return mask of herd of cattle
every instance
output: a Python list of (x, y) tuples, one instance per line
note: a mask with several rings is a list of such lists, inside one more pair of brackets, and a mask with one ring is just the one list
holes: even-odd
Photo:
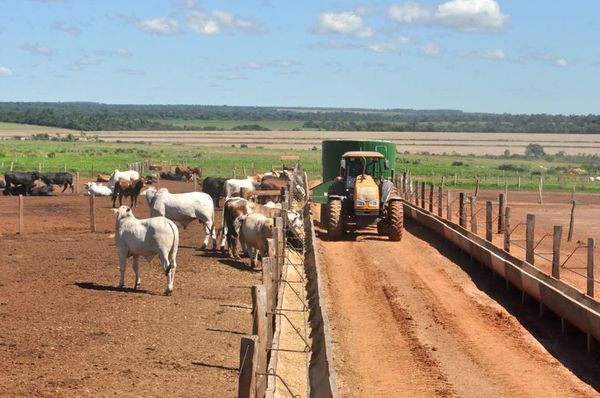
[[(303, 240), (304, 228), (301, 216), (297, 211), (303, 208), (307, 201), (308, 186), (305, 173), (297, 167), (279, 172), (274, 171), (241, 179), (227, 179), (216, 177), (206, 177), (202, 184), (202, 192), (171, 193), (165, 188), (158, 189), (152, 186), (152, 179), (140, 177), (139, 173), (133, 170), (123, 171), (115, 170), (110, 176), (102, 177), (107, 183), (89, 182), (85, 185), (88, 195), (112, 197), (112, 203), (116, 216), (115, 238), (120, 264), (120, 287), (124, 287), (124, 277), (127, 257), (132, 257), (135, 276), (135, 288), (140, 287), (139, 256), (149, 260), (158, 255), (167, 279), (166, 295), (170, 294), (173, 289), (179, 233), (174, 222), (180, 223), (185, 230), (194, 219), (204, 226), (205, 236), (201, 249), (226, 250), (233, 259), (240, 260), (238, 243), (250, 259), (250, 265), (254, 268), (258, 258), (268, 256), (269, 247), (267, 241), (273, 237), (273, 217), (282, 215), (287, 225), (285, 233), (299, 241)], [(4, 195), (32, 195), (51, 194), (53, 185), (63, 186), (63, 193), (69, 186), (73, 192), (73, 177), (70, 173), (6, 172)], [(289, 210), (281, 210), (280, 195), (262, 196), (257, 202), (241, 197), (242, 189), (249, 193), (256, 191), (279, 191), (284, 187), (290, 187)], [(150, 210), (151, 219), (137, 219), (130, 208), (136, 207), (138, 195), (144, 195)], [(215, 225), (215, 209), (224, 197), (221, 230), (217, 231)], [(131, 207), (122, 206), (123, 197), (131, 198)], [(119, 208), (115, 210), (116, 198), (119, 198)], [(217, 242), (218, 231), (221, 236), (219, 248)]]

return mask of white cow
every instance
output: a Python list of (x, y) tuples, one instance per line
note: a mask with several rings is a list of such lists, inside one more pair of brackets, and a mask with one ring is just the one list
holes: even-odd
[(239, 218), (241, 224), (240, 226), (239, 239), (241, 247), (250, 259), (250, 264), (252, 268), (255, 268), (256, 262), (260, 253), (261, 258), (268, 257), (269, 253), (268, 241), (266, 240), (273, 237), (273, 219), (257, 213), (253, 213)]
[(122, 172), (117, 169), (115, 169), (113, 173), (111, 175), (108, 182), (109, 186), (114, 186), (116, 182), (120, 180), (124, 180), (130, 182), (132, 182), (140, 179), (139, 173), (137, 171), (133, 170), (122, 171)]
[(194, 192), (175, 194), (169, 193), (166, 188), (162, 188), (157, 191), (155, 188), (148, 188), (145, 193), (149, 208), (152, 216), (162, 216), (174, 221), (180, 222), (184, 229), (195, 219), (204, 225), (205, 233), (205, 237), (202, 248), (208, 249), (209, 241), (212, 237), (212, 248), (216, 249), (217, 245), (216, 238), (216, 232), (214, 224), (214, 204), (212, 198), (208, 194), (201, 192)]
[(248, 177), (245, 179), (228, 179), (225, 183), (224, 187), (225, 197), (229, 198), (233, 196), (241, 196), (241, 188), (246, 188), (248, 193), (254, 191), (259, 184), (255, 181), (253, 177)]
[(143, 257), (149, 262), (158, 254), (167, 279), (167, 287), (164, 295), (170, 295), (173, 290), (174, 277), (177, 265), (176, 260), (179, 238), (178, 229), (172, 221), (164, 217), (155, 217), (147, 219), (136, 219), (131, 210), (126, 206), (121, 206), (117, 209), (113, 209), (116, 215), (115, 240), (119, 257), (120, 275), (119, 288), (123, 288), (127, 257), (133, 257), (133, 267), (135, 274), (135, 289), (140, 288), (141, 282), (139, 268), (139, 256)]
[(113, 191), (110, 187), (95, 183), (96, 182), (87, 182), (89, 183), (83, 185), (88, 192), (88, 196), (112, 196), (113, 192)]

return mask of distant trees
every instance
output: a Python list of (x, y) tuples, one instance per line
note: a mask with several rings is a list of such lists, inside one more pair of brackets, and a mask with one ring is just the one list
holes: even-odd
[[(119, 130), (223, 130), (210, 122), (216, 120), (241, 121), (250, 123), (234, 124), (234, 129), (243, 130), (249, 129), (264, 130), (263, 121), (299, 121), (304, 129), (339, 131), (425, 131), (454, 132), (568, 133), (582, 133), (591, 134), (600, 133), (600, 115), (526, 115), (469, 113), (453, 110), (422, 110), (400, 109), (379, 110), (367, 109), (301, 109), (265, 107), (244, 107), (189, 105), (112, 105), (82, 102), (66, 103), (6, 103), (0, 103), (0, 121), (58, 127), (84, 131)], [(205, 120), (206, 124), (196, 122)]]
[(528, 157), (541, 158), (545, 157), (546, 154), (544, 149), (541, 145), (533, 143), (529, 143), (531, 144), (528, 144), (525, 150), (525, 156)]

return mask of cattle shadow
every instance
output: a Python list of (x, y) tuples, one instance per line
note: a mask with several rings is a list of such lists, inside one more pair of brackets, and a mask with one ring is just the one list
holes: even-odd
[(214, 328), (207, 328), (204, 330), (212, 332), (228, 333), (238, 335), (246, 335), (249, 333), (230, 330)]
[(245, 262), (238, 261), (231, 259), (219, 259), (218, 262), (222, 264), (230, 267), (240, 271), (248, 272), (253, 273), (258, 273), (262, 271), (259, 268), (253, 269)]
[(140, 294), (155, 295), (163, 295), (158, 293), (151, 291), (143, 289), (125, 288), (120, 288), (117, 286), (108, 285), (104, 285), (98, 284), (94, 282), (77, 282), (73, 284), (82, 289), (90, 290), (119, 292)]
[(494, 277), (494, 272), (482, 265), (448, 241), (433, 232), (410, 219), (406, 220), (405, 229), (412, 235), (427, 242), (442, 255), (454, 263), (464, 271), (479, 290), (498, 303), (509, 313), (557, 360), (579, 378), (600, 392), (600, 378), (596, 375), (600, 374), (600, 352), (597, 345), (592, 354), (588, 356), (586, 349), (586, 336), (574, 327), (569, 327), (567, 333), (561, 334), (561, 319), (550, 311), (546, 311), (543, 316), (540, 316), (538, 302), (528, 296), (523, 304), (522, 300), (521, 291), (511, 285), (507, 290), (504, 278), (498, 276)]
[(230, 367), (225, 365), (213, 364), (201, 361), (195, 360), (194, 359), (191, 363), (194, 365), (211, 368), (229, 371), (238, 372), (239, 372), (239, 369), (234, 367)]

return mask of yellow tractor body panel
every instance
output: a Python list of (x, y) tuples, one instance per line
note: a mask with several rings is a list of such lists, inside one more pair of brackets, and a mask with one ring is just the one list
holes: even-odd
[(379, 189), (373, 178), (369, 175), (360, 175), (356, 177), (354, 193), (354, 209), (360, 213), (365, 212), (369, 213), (373, 211), (378, 214), (380, 206)]

